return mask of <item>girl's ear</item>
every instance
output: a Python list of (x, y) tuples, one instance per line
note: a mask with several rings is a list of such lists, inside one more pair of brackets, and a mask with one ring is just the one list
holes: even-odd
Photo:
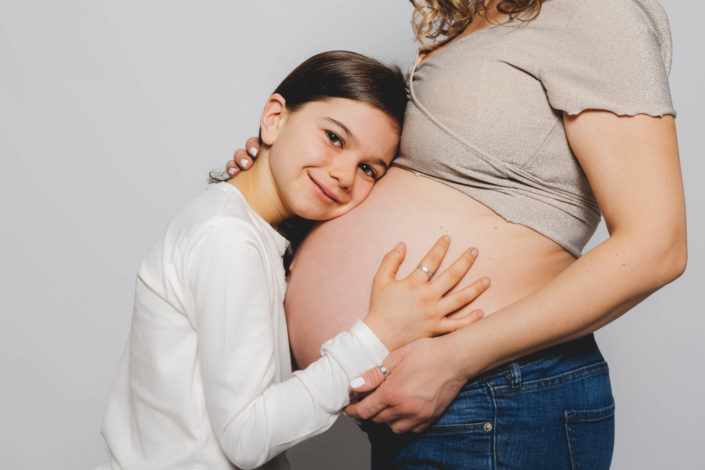
[(282, 124), (286, 111), (286, 103), (284, 97), (276, 92), (268, 99), (260, 120), (260, 136), (264, 145), (272, 145), (276, 139)]

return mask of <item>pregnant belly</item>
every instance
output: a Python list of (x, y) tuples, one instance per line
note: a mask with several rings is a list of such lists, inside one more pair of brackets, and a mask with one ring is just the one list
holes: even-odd
[(523, 297), (542, 286), (570, 264), (575, 259), (557, 244), (529, 228), (507, 222), (495, 213), (466, 195), (443, 184), (398, 168), (391, 168), (362, 205), (345, 215), (317, 226), (300, 247), (293, 264), (286, 297), (286, 314), (292, 350), (298, 366), (303, 368), (319, 357), (321, 344), (366, 315), (368, 310), (372, 279), (384, 254), (401, 241), (407, 243), (407, 256), (399, 271), (399, 277), (407, 275), (439, 236), (449, 234), (452, 240), (450, 249), (441, 270), (468, 247), (477, 247), (480, 254), (474, 266), (457, 287), (461, 288), (481, 276), (491, 277), (492, 285), (472, 306), (489, 314)]

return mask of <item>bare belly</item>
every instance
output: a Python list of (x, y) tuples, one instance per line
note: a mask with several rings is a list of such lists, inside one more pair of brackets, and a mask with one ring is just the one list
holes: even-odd
[(488, 314), (514, 302), (542, 286), (568, 266), (575, 258), (554, 242), (524, 226), (507, 222), (485, 206), (453, 188), (402, 169), (391, 168), (362, 205), (344, 216), (324, 223), (315, 228), (300, 247), (293, 264), (286, 297), (286, 312), (292, 351), (299, 367), (304, 367), (319, 357), (321, 344), (367, 315), (372, 279), (383, 256), (400, 241), (407, 243), (407, 255), (398, 276), (407, 275), (439, 236), (449, 234), (452, 240), (450, 249), (441, 269), (468, 247), (477, 247), (480, 254), (474, 266), (458, 287), (464, 286), (481, 276), (491, 277), (492, 285), (472, 306)]

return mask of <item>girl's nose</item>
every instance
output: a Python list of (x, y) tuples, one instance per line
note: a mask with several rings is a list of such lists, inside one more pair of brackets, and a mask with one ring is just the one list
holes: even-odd
[(345, 158), (338, 158), (329, 168), (329, 175), (336, 180), (341, 188), (347, 191), (351, 189), (353, 185), (355, 177), (357, 166)]

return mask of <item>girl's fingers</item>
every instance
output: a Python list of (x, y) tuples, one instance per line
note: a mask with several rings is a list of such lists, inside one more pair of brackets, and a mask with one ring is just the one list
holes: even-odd
[(395, 246), (396, 247), (384, 256), (373, 280), (373, 284), (390, 282), (391, 281), (395, 281), (397, 272), (405, 257), (405, 244), (401, 242)]
[(423, 258), (418, 265), (406, 279), (412, 279), (421, 282), (428, 282), (442, 262), (447, 252), (450, 242), (450, 237), (445, 235), (440, 237), (429, 251)]
[(367, 371), (361, 375), (353, 379), (350, 383), (351, 390), (356, 393), (362, 393), (369, 392), (377, 388), (385, 379), (385, 375), (382, 371), (381, 367), (377, 366)]
[(437, 290), (438, 295), (444, 295), (457, 285), (473, 265), (478, 255), (478, 250), (474, 248), (471, 248), (467, 250), (456, 259), (451, 266), (450, 266), (434, 279), (432, 284)]
[(438, 303), (439, 313), (446, 315), (461, 309), (473, 301), (490, 286), (490, 282), (489, 278), (483, 277), (457, 292), (449, 294), (442, 298)]
[(440, 329), (439, 334), (444, 334), (452, 332), (465, 327), (483, 318), (484, 314), (481, 310), (475, 310), (470, 313), (460, 318), (446, 317), (442, 318), (440, 324)]

